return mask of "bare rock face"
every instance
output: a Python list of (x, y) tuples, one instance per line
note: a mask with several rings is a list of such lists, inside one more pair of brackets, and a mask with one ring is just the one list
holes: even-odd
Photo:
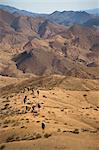
[(49, 22), (51, 21), (45, 20), (39, 27), (38, 34), (39, 32), (40, 37), (47, 38), (56, 34), (60, 34), (62, 32), (66, 32), (66, 27), (65, 26), (54, 23)]

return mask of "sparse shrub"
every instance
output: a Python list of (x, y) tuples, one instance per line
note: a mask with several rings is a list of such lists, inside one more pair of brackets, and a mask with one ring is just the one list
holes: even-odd
[(94, 110), (98, 111), (98, 109), (96, 107)]
[(86, 109), (89, 109), (89, 107), (86, 107)]
[(51, 123), (48, 121), (46, 121), (46, 123)]
[(88, 112), (86, 115), (89, 116)]
[(77, 134), (79, 134), (79, 129), (74, 129), (74, 131), (72, 131), (72, 133)]
[(4, 120), (4, 124), (9, 124), (11, 121), (12, 120)]
[(21, 128), (25, 128), (25, 126), (21, 126)]
[(41, 121), (36, 121), (38, 123)]
[(29, 105), (32, 103), (29, 101), (27, 102), (25, 103)]
[(29, 120), (27, 120), (26, 123), (29, 123)]
[(97, 129), (99, 132), (99, 127)]
[(4, 98), (6, 98), (6, 96), (1, 97)]
[(46, 116), (42, 115), (43, 118), (46, 118), (44, 117)]
[(37, 133), (35, 139), (38, 139), (42, 137), (41, 134)]
[(43, 95), (44, 98), (47, 98), (47, 96)]
[(0, 150), (3, 150), (5, 147), (5, 145), (1, 145), (0, 148)]
[(6, 142), (11, 142), (15, 141), (15, 135), (13, 135), (9, 136), (6, 140)]
[(88, 95), (86, 94), (82, 95), (85, 97)]
[(91, 105), (90, 108), (93, 108)]
[(3, 128), (7, 128), (8, 126), (9, 125), (4, 125)]
[(99, 108), (99, 105), (97, 105), (97, 108)]
[(63, 133), (64, 131), (64, 133), (68, 131), (64, 130)]
[(91, 131), (89, 132), (91, 133), (97, 133), (97, 130), (93, 130)]
[(83, 132), (88, 132), (90, 130), (83, 128), (80, 130)]
[(16, 122), (11, 126), (19, 126), (20, 124), (20, 122)]
[(61, 109), (61, 111), (64, 111), (64, 109)]
[(58, 129), (57, 132), (61, 132), (61, 129)]
[(36, 98), (36, 96), (31, 97), (34, 98)]
[(37, 114), (39, 112), (36, 110), (34, 110), (33, 113)]
[(39, 113), (35, 113), (34, 116), (39, 116)]
[(45, 133), (44, 136), (46, 138), (50, 137), (52, 135), (48, 133)]
[(27, 111), (23, 110), (19, 113), (21, 114), (25, 114), (26, 112)]
[(67, 123), (64, 123), (64, 125), (67, 125)]
[(15, 141), (20, 141), (20, 137), (18, 136), (16, 136), (15, 139)]
[(6, 110), (6, 109), (5, 105), (2, 109), (1, 107), (1, 110)]
[(59, 123), (55, 121), (54, 123), (57, 124)]

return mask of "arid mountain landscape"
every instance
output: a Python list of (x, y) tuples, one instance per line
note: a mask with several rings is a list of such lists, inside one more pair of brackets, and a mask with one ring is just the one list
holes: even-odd
[[(98, 17), (93, 18), (93, 16), (85, 12), (59, 12), (55, 12), (49, 15), (43, 17), (39, 16), (35, 17), (28, 16), (16, 15), (16, 12), (12, 13), (2, 9), (0, 9), (0, 34), (1, 32), (0, 41), (0, 51), (1, 55), (0, 70), (0, 74), (4, 75), (13, 76), (19, 76), (20, 72), (23, 73), (32, 73), (37, 75), (58, 74), (76, 76), (76, 77), (93, 78), (98, 78), (99, 74), (99, 42), (98, 44), (99, 39), (98, 24), (99, 20)], [(73, 25), (69, 25), (63, 26), (67, 22), (72, 22)], [(6, 60), (2, 57), (2, 53), (7, 55)], [(81, 20), (82, 22), (78, 21)]]
[[(56, 11), (50, 14), (39, 14), (17, 9), (9, 6), (0, 5), (0, 150), (73, 150), (99, 150), (99, 75), (99, 17), (98, 13), (89, 13), (86, 11)], [(43, 132), (41, 126), (43, 120), (46, 125), (45, 129)]]

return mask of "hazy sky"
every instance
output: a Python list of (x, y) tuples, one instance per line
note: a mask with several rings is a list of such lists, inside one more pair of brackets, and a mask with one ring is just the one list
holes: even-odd
[(47, 13), (52, 12), (56, 10), (62, 11), (65, 10), (83, 10), (99, 7), (99, 0), (0, 0), (0, 4), (10, 5), (15, 7), (18, 8), (34, 12)]

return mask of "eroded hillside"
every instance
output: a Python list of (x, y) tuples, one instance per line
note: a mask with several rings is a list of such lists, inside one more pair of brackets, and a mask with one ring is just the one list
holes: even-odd
[(0, 75), (6, 75), (16, 77), (20, 77), (26, 74), (28, 76), (32, 74), (41, 76), (42, 75), (56, 74), (65, 75), (83, 78), (89, 78), (98, 79), (99, 75), (99, 53), (98, 49), (99, 45), (98, 43), (99, 39), (99, 33), (97, 28), (92, 27), (88, 27), (81, 25), (66, 26), (55, 23), (57, 22), (52, 22), (47, 19), (47, 20), (43, 17), (38, 16), (34, 18), (30, 16), (16, 15), (12, 13), (7, 12), (1, 9), (0, 12), (0, 32), (1, 30), (0, 38), (1, 42), (0, 43)]

